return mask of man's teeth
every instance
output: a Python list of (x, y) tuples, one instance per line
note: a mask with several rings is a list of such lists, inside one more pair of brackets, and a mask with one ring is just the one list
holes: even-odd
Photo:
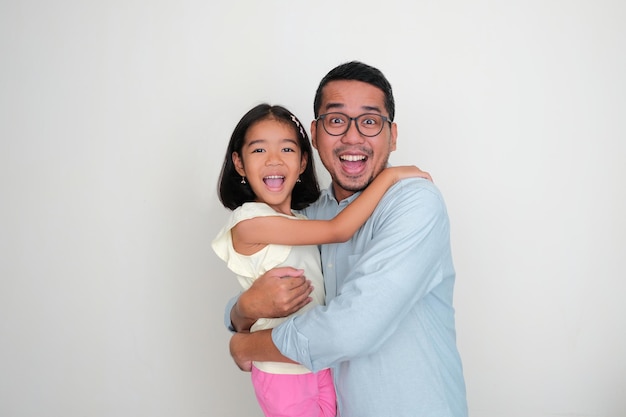
[(363, 155), (344, 155), (339, 158), (342, 160), (354, 162), (356, 161), (365, 160), (366, 157)]

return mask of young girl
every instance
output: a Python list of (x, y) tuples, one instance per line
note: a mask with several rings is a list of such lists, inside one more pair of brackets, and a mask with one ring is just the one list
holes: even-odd
[[(320, 192), (314, 169), (312, 150), (308, 137), (298, 119), (284, 107), (261, 104), (248, 111), (236, 126), (229, 143), (219, 181), (219, 196), (223, 205), (233, 211), (228, 222), (212, 242), (213, 249), (235, 274), (244, 289), (248, 289), (254, 280), (276, 266), (296, 266), (304, 270), (314, 289), (311, 295), (313, 301), (295, 314), (299, 314), (317, 305), (324, 305), (324, 288), (319, 251), (316, 245), (347, 241), (368, 218), (388, 188), (402, 178), (427, 175), (415, 167), (401, 167), (387, 168), (364, 190), (362, 194), (332, 220), (308, 220), (302, 215), (291, 211), (302, 209), (316, 200)], [(259, 403), (266, 416), (315, 417), (334, 417), (336, 413), (336, 396), (329, 369), (313, 373), (301, 365), (292, 363), (254, 362), (252, 370), (252, 380)], [(274, 319), (258, 319), (250, 331), (273, 328), (287, 318)]]

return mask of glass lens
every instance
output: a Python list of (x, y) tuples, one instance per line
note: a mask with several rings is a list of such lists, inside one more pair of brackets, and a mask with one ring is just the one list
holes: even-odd
[(324, 126), (327, 132), (331, 135), (340, 135), (346, 132), (349, 127), (350, 119), (347, 115), (340, 113), (328, 113), (323, 120)]
[(366, 136), (376, 136), (382, 129), (384, 121), (381, 115), (375, 114), (364, 114), (357, 117), (356, 120), (357, 126), (360, 133)]

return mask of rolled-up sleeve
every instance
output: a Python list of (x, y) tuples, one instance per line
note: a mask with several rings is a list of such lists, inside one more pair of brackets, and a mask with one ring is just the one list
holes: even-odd
[(238, 299), (240, 294), (237, 295), (230, 299), (226, 305), (224, 313), (224, 324), (227, 329), (231, 332), (236, 332), (233, 326), (232, 327), (231, 316), (231, 312)]

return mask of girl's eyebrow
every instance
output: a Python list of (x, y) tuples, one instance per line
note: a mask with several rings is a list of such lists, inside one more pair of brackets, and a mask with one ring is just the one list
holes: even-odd
[(243, 146), (251, 146), (263, 143), (267, 142), (266, 141), (265, 139), (252, 139), (247, 143)]
[[(252, 139), (251, 141), (244, 145), (245, 146), (252, 146), (262, 144), (269, 142), (265, 139)], [(298, 145), (298, 141), (294, 139), (290, 138), (285, 138), (280, 140), (280, 143), (286, 143), (284, 142), (295, 144), (293, 145)]]

